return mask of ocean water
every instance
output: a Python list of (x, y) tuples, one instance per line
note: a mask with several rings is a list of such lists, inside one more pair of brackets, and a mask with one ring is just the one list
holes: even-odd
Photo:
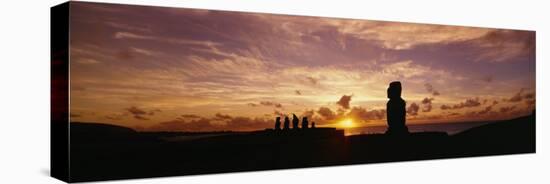
[[(421, 124), (415, 124), (407, 125), (409, 129), (409, 132), (429, 132), (433, 131), (446, 132), (451, 135), (458, 133), (471, 128), (491, 123), (493, 122), (463, 122), (461, 123), (443, 123)], [(387, 126), (368, 126), (366, 127), (362, 127), (348, 128), (344, 129), (345, 131), (345, 135), (370, 134), (376, 134), (383, 133), (387, 130)]]

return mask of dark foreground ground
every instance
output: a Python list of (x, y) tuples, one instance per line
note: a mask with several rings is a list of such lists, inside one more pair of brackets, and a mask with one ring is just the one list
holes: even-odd
[(524, 153), (535, 153), (535, 119), (533, 115), (473, 128), (450, 137), (445, 132), (431, 132), (415, 133), (400, 137), (392, 137), (380, 134), (345, 136), (343, 131), (329, 128), (318, 128), (314, 130), (281, 132), (265, 131), (242, 133), (225, 133), (214, 136), (206, 134), (199, 139), (179, 140), (176, 133), (140, 133), (126, 128), (109, 125), (85, 123), (71, 123), (70, 174), (71, 182), (152, 177), (230, 172), (325, 166), (431, 159)]

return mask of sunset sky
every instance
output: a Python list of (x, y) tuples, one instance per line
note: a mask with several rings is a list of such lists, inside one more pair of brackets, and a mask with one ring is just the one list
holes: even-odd
[(276, 117), (282, 114), (289, 115), (307, 116), (319, 126), (342, 126), (341, 122), (351, 119), (354, 126), (385, 125), (386, 88), (391, 81), (401, 81), (403, 88), (402, 97), (407, 101), (407, 123), (437, 123), (505, 119), (529, 114), (535, 107), (535, 32), (527, 31), (357, 20), (189, 9), (97, 4), (72, 1), (70, 27), (70, 109), (71, 121), (110, 123), (147, 131), (165, 130), (176, 131), (253, 130), (272, 128)]

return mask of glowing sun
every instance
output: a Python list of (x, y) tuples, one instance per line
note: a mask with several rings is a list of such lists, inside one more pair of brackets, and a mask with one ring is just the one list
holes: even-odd
[(352, 119), (345, 119), (341, 121), (340, 124), (342, 127), (349, 128), (354, 127), (354, 123)]

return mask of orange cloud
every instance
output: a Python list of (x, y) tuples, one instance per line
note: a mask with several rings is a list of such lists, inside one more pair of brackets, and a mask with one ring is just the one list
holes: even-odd
[(337, 104), (341, 106), (341, 107), (345, 109), (349, 109), (350, 107), (350, 103), (352, 96), (353, 95), (344, 95), (335, 103)]

